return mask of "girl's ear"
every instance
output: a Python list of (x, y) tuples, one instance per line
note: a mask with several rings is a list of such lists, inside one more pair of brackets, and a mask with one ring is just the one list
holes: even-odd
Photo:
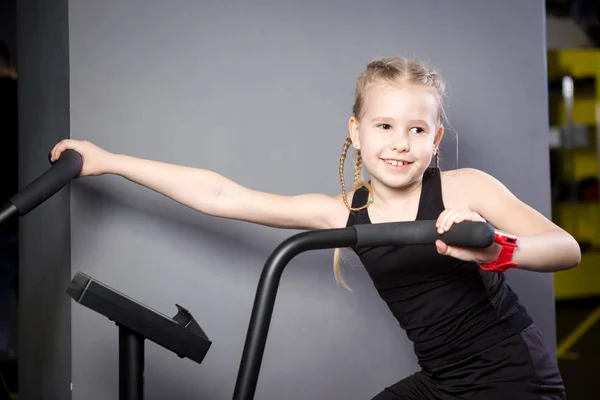
[(435, 148), (439, 148), (439, 146), (444, 134), (444, 127), (442, 126), (441, 125), (436, 134), (436, 136), (434, 142), (434, 146)]
[(359, 130), (359, 122), (356, 118), (355, 116), (350, 117), (348, 124), (349, 126), (349, 131), (350, 137), (352, 141), (353, 147), (358, 150), (360, 149)]

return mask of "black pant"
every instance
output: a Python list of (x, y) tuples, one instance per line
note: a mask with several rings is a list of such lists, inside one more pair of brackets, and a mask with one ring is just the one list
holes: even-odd
[(534, 324), (519, 333), (471, 357), (431, 371), (420, 371), (385, 389), (371, 400), (436, 400), (457, 399), (480, 400), (564, 400), (566, 396), (561, 376), (555, 359), (546, 348), (539, 332)]

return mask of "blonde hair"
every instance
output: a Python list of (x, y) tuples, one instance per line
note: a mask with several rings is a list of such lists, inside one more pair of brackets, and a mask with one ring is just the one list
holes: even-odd
[[(445, 116), (442, 102), (445, 92), (445, 85), (439, 73), (422, 62), (417, 60), (400, 57), (389, 57), (375, 60), (369, 63), (365, 71), (358, 77), (355, 87), (355, 100), (352, 111), (355, 118), (359, 121), (364, 114), (365, 102), (369, 88), (375, 84), (403, 84), (421, 87), (433, 90), (437, 96), (439, 105), (437, 119), (440, 126)], [(353, 191), (363, 186), (367, 188), (369, 195), (366, 203), (358, 207), (351, 207), (348, 201), (344, 176), (344, 167), (348, 150), (353, 142), (349, 136), (343, 145), (339, 167), (339, 171), (342, 190), (341, 194), (346, 207), (351, 211), (357, 211), (367, 208), (373, 201), (373, 192), (369, 183), (363, 179), (363, 165), (360, 150), (356, 149), (354, 169)], [(337, 282), (349, 289), (342, 278), (340, 268), (340, 249), (336, 248), (334, 252), (334, 275)], [(439, 151), (435, 151), (435, 167), (439, 168)]]

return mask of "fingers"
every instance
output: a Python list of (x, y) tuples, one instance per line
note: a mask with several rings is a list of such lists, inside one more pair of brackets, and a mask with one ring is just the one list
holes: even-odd
[(463, 210), (455, 209), (447, 209), (442, 212), (438, 218), (436, 225), (439, 234), (441, 234), (447, 230), (452, 225), (453, 221), (457, 214)]
[(461, 215), (464, 214), (465, 210), (457, 209), (445, 209), (440, 215), (436, 223), (436, 227), (439, 234), (443, 234), (445, 231), (449, 230), (453, 223), (458, 219), (462, 219), (465, 217)]
[(475, 261), (480, 264), (485, 263), (489, 263), (497, 259), (498, 259), (502, 246), (497, 243), (495, 243), (491, 246), (485, 249), (474, 249), (456, 246), (449, 246), (441, 240), (437, 240), (435, 244), (439, 254), (467, 261)]
[(51, 162), (55, 162), (57, 160), (60, 153), (59, 148), (63, 146), (64, 145), (64, 141), (65, 140), (61, 141), (54, 146), (51, 151)]
[(436, 227), (439, 234), (442, 234), (450, 229), (453, 224), (458, 223), (465, 221), (477, 221), (486, 222), (478, 213), (467, 209), (447, 209), (442, 212), (438, 218), (436, 222)]
[(449, 246), (441, 240), (437, 240), (435, 244), (439, 254), (447, 256), (452, 257), (466, 261), (471, 261), (477, 258), (475, 252), (469, 249), (458, 247), (453, 246)]
[(69, 139), (65, 139), (56, 144), (51, 151), (51, 162), (54, 162), (59, 159), (62, 152), (69, 149), (75, 149), (75, 145), (76, 146), (74, 141)]
[[(440, 235), (449, 230), (453, 224), (465, 221), (476, 221), (485, 222), (485, 219), (477, 213), (468, 209), (445, 209), (439, 216), (436, 222), (437, 231)], [(474, 261), (492, 259), (489, 250), (473, 249), (456, 246), (449, 246), (441, 240), (437, 240), (435, 244), (439, 254), (452, 257), (466, 261)]]

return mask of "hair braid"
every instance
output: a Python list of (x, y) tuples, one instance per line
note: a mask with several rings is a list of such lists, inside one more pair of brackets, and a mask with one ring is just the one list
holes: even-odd
[(363, 167), (362, 158), (360, 150), (357, 150), (356, 152), (354, 169), (354, 173), (353, 190), (355, 190), (359, 188), (364, 180), (363, 175)]
[[(372, 192), (372, 188), (369, 183), (364, 181), (363, 174), (363, 164), (362, 157), (359, 150), (356, 150), (356, 154), (354, 168), (354, 175), (353, 190), (356, 190), (363, 186), (367, 187), (369, 194), (368, 201), (362, 206), (355, 208), (352, 207), (348, 202), (344, 176), (344, 167), (348, 150), (352, 143), (351, 137), (348, 137), (344, 143), (340, 159), (339, 171), (342, 190), (342, 198), (347, 208), (351, 211), (359, 211), (369, 206), (373, 201)], [(341, 249), (337, 247), (334, 251), (334, 274), (336, 281), (349, 290), (351, 290), (345, 283), (341, 275), (340, 264)]]
[(366, 204), (357, 208), (353, 208), (348, 202), (344, 176), (344, 167), (348, 149), (353, 142), (349, 136), (344, 143), (340, 160), (339, 170), (341, 186), (342, 186), (342, 198), (347, 208), (351, 211), (359, 211), (369, 206), (373, 202), (372, 189), (370, 184), (364, 181), (362, 174), (362, 158), (360, 154), (360, 150), (356, 150), (356, 159), (355, 164), (353, 189), (356, 190), (362, 186), (366, 186), (370, 195)]

